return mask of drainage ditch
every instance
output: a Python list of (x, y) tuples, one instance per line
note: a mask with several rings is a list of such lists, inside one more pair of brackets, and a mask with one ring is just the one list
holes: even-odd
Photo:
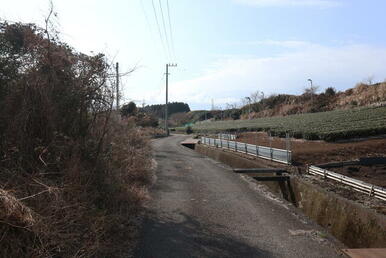
[[(287, 185), (280, 182), (268, 182), (262, 181), (257, 183), (266, 185), (274, 193), (291, 202), (309, 217), (325, 228), (333, 235), (347, 246), (351, 248), (386, 248), (386, 216), (378, 213), (360, 204), (342, 197), (319, 186), (311, 182), (305, 176), (297, 175), (290, 175)], [(248, 158), (232, 152), (224, 150), (191, 143), (195, 146), (185, 145), (185, 146), (211, 158), (226, 164), (234, 168), (284, 168), (288, 170), (294, 170), (284, 165), (277, 164), (264, 160), (252, 158)]]

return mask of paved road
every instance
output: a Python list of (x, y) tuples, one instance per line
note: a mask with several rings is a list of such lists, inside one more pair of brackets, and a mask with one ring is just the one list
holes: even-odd
[(137, 249), (135, 257), (157, 258), (170, 257), (299, 257), (305, 258), (318, 257), (340, 257), (331, 241), (327, 239), (325, 234), (320, 232), (320, 228), (298, 213), (292, 206), (273, 198), (254, 183), (237, 174), (233, 174), (229, 167), (214, 161), (180, 145), (185, 136), (174, 136), (167, 138), (159, 139), (154, 142), (154, 156), (157, 163), (156, 174), (156, 181), (151, 191), (152, 200), (148, 204), (148, 212), (143, 225), (142, 239)]

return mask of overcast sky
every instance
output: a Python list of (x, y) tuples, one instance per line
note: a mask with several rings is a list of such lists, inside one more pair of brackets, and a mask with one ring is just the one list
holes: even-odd
[[(386, 1), (380, 0), (186, 0), (169, 0), (171, 27), (167, 13), (167, 0), (76, 0), (53, 0), (58, 16), (58, 26), (62, 34), (62, 39), (86, 54), (102, 52), (119, 62), (123, 72), (136, 65), (138, 69), (130, 76), (123, 79), (125, 101), (135, 100), (140, 104), (144, 99), (147, 104), (164, 102), (165, 88), (165, 63), (177, 62), (179, 67), (170, 69), (170, 101), (185, 101), (194, 109), (210, 108), (212, 98), (216, 106), (225, 107), (225, 103), (233, 103), (257, 90), (264, 91), (266, 95), (277, 93), (300, 94), (307, 85), (307, 79), (311, 78), (322, 89), (332, 86), (339, 90), (344, 90), (371, 76), (377, 81), (383, 81), (386, 77), (386, 19), (384, 15), (386, 8)], [(48, 0), (0, 0), (0, 18), (15, 21), (42, 23), (48, 9)], [(153, 3), (158, 18), (159, 32), (154, 14)], [(165, 21), (164, 29), (160, 7), (160, 1)], [(166, 43), (165, 30), (168, 34)], [(170, 28), (173, 36), (171, 41)]]

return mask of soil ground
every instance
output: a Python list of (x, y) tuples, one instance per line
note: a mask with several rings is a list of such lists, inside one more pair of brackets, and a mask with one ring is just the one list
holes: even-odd
[[(382, 157), (386, 156), (386, 137), (384, 138), (364, 139), (348, 142), (332, 143), (321, 141), (310, 141), (299, 139), (290, 139), (290, 143), (293, 163), (298, 166), (313, 165), (332, 162), (346, 161), (358, 159), (362, 157)], [(386, 187), (386, 166), (352, 166), (330, 169), (332, 171), (346, 175), (360, 180), (380, 186)], [(253, 144), (257, 144), (261, 146), (271, 146), (275, 148), (286, 149), (286, 139), (274, 137), (270, 140), (267, 134), (263, 132), (254, 133), (254, 132), (245, 133), (239, 134), (237, 141)]]
[(346, 166), (338, 168), (332, 168), (328, 170), (330, 170), (346, 176), (358, 179), (376, 185), (386, 188), (386, 165), (382, 165), (364, 166), (356, 165), (354, 166)]

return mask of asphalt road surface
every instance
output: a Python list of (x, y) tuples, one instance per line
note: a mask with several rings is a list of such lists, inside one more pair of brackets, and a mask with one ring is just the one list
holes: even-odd
[(154, 158), (157, 164), (155, 171), (156, 180), (151, 190), (151, 199), (147, 206), (147, 215), (143, 223), (140, 242), (135, 253), (135, 257), (157, 258), (170, 257), (298, 257), (304, 258), (319, 257), (327, 258), (341, 257), (336, 248), (335, 241), (318, 226), (303, 216), (291, 205), (275, 197), (267, 192), (260, 186), (245, 177), (233, 173), (229, 167), (201, 155), (179, 144), (187, 136), (172, 136), (153, 141), (154, 153)]

